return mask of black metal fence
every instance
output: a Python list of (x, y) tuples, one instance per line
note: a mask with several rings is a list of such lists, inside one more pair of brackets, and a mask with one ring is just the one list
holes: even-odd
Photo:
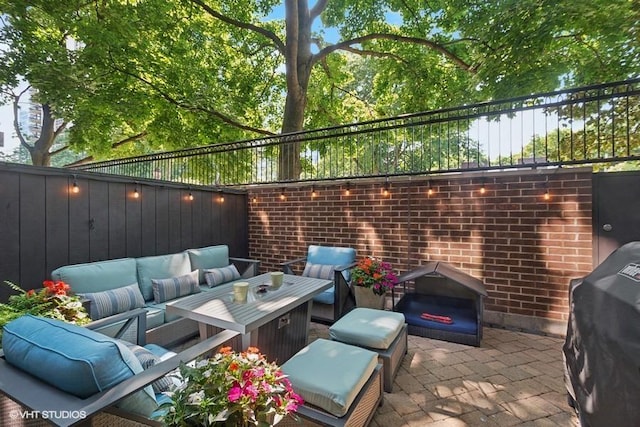
[(256, 139), (75, 166), (78, 169), (143, 178), (161, 179), (190, 184), (217, 186), (407, 175), (430, 174), (460, 171), (589, 164), (607, 164), (640, 160), (640, 79), (624, 81), (482, 103), (309, 131)]

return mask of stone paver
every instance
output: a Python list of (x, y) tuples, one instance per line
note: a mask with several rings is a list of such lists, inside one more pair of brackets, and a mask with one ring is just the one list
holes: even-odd
[[(577, 418), (566, 402), (566, 392), (564, 388), (561, 348), (564, 341), (560, 338), (534, 335), (525, 333), (485, 327), (482, 344), (480, 348), (413, 336), (409, 336), (409, 348), (395, 381), (393, 393), (385, 393), (383, 405), (377, 410), (372, 422), (371, 427), (460, 427), (555, 426), (578, 427)], [(328, 326), (313, 323), (311, 329), (311, 340), (319, 337), (328, 338)]]

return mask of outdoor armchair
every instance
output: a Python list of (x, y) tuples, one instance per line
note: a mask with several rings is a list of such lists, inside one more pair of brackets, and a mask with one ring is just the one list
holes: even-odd
[(306, 256), (282, 263), (282, 270), (287, 274), (295, 274), (294, 270), (296, 263), (299, 269), (303, 266), (302, 276), (333, 280), (334, 286), (313, 299), (312, 320), (323, 323), (332, 323), (336, 321), (351, 309), (355, 303), (353, 294), (350, 288), (350, 269), (355, 266), (356, 258), (356, 249), (345, 247), (334, 247), (314, 245), (310, 245)]

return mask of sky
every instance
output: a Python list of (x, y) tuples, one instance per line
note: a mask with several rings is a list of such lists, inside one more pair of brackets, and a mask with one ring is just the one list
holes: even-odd
[(8, 154), (12, 152), (19, 144), (18, 139), (14, 137), (15, 133), (13, 129), (13, 117), (12, 108), (10, 104), (6, 105), (0, 106), (0, 132), (4, 132), (4, 147), (0, 147), (0, 151)]

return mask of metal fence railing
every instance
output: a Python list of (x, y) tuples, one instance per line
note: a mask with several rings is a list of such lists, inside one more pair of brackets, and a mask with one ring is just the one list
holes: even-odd
[(624, 81), (476, 104), (309, 131), (128, 158), (73, 166), (77, 169), (142, 178), (161, 179), (190, 184), (224, 186), (263, 183), (275, 183), (404, 175), (429, 174), (457, 171), (588, 164), (607, 164), (640, 160), (640, 79)]

